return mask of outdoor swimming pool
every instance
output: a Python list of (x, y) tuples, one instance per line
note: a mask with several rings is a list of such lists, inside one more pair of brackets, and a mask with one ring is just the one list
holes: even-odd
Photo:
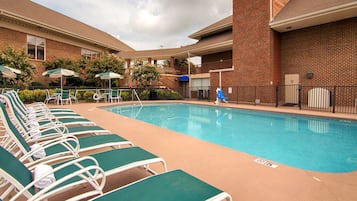
[(357, 121), (339, 120), (298, 115), (285, 114), (247, 110), (179, 103), (175, 104), (169, 103), (161, 104), (147, 104), (142, 107), (138, 106), (120, 106), (104, 107), (105, 110), (139, 120), (204, 140), (253, 155), (257, 157), (303, 169), (324, 172), (332, 172), (336, 173), (353, 171), (357, 169)]

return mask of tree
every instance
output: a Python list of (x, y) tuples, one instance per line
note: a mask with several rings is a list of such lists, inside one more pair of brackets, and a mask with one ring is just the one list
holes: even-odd
[(131, 76), (132, 81), (136, 81), (137, 85), (140, 86), (149, 86), (155, 81), (159, 81), (160, 77), (160, 73), (157, 71), (155, 66), (149, 65), (143, 65), (139, 64), (135, 66), (132, 73), (132, 78)]
[(182, 69), (181, 72), (184, 73), (188, 73), (188, 67), (189, 65), (187, 64), (190, 64), (190, 72), (193, 73), (195, 72), (196, 68), (195, 64), (190, 61), (190, 63), (188, 63), (188, 59), (184, 58), (186, 59), (182, 59), (178, 60), (178, 66)]
[[(29, 62), (29, 58), (27, 54), (24, 50), (19, 51), (15, 51), (14, 49), (9, 46), (6, 46), (3, 51), (0, 52), (0, 64), (1, 64), (17, 69), (21, 70), (21, 74), (17, 76), (16, 81), (20, 81), (26, 86), (29, 86), (32, 80), (32, 74), (35, 73), (35, 67)], [(18, 85), (21, 84), (17, 82), (16, 84)]]
[(88, 85), (100, 86), (101, 80), (95, 77), (96, 74), (105, 72), (110, 71), (123, 75), (124, 73), (124, 64), (123, 60), (122, 60), (110, 55), (106, 55), (94, 60), (83, 60), (81, 61), (79, 66), (85, 66), (86, 71), (85, 74), (86, 72), (85, 78), (87, 86)]
[[(80, 71), (79, 63), (68, 58), (54, 58), (51, 60), (45, 61), (43, 64), (43, 65), (47, 71), (48, 70), (59, 68), (62, 68), (72, 70), (75, 72), (79, 73), (80, 77), (70, 77), (66, 78), (65, 86), (78, 86), (82, 84), (83, 82), (81, 78), (82, 77), (84, 77), (80, 75), (82, 74)], [(59, 83), (56, 83), (56, 85), (59, 85)]]

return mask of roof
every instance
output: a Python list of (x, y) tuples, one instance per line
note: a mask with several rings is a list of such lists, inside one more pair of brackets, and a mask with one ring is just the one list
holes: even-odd
[(204, 37), (207, 36), (214, 34), (231, 29), (232, 29), (232, 16), (229, 16), (212, 24), (194, 33), (189, 36), (190, 38), (199, 40)]
[(82, 40), (117, 51), (131, 51), (134, 49), (117, 39), (111, 35), (93, 27), (81, 22), (54, 11), (28, 0), (0, 0), (0, 16), (6, 16), (10, 18), (18, 20), (43, 28), (57, 32)]
[(179, 58), (187, 58), (189, 54), (192, 56), (199, 56), (204, 55), (230, 50), (232, 49), (233, 40), (232, 39), (232, 31), (226, 31), (226, 32), (203, 39), (194, 44), (185, 46), (178, 48), (161, 49), (151, 50), (130, 51), (124, 52), (119, 52), (117, 55), (125, 59), (131, 59), (150, 58), (158, 60), (168, 59), (172, 57)]
[(280, 32), (284, 32), (313, 26), (331, 22), (345, 19), (355, 17), (357, 16), (357, 0), (312, 0), (290, 0), (286, 5), (275, 17), (270, 23), (271, 28), (275, 30)]

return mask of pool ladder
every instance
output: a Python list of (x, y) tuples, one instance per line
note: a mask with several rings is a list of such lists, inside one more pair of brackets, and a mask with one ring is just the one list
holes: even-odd
[(143, 106), (143, 105), (135, 89), (132, 89), (132, 100), (134, 100), (134, 95), (136, 97), (141, 106)]

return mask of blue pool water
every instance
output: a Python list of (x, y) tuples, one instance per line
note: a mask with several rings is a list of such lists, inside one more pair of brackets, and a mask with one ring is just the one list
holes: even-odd
[(147, 104), (142, 107), (138, 106), (116, 106), (103, 108), (106, 110), (122, 115), (139, 120), (201, 139), (269, 160), (303, 169), (324, 172), (349, 172), (357, 169), (357, 121), (339, 120), (324, 118), (256, 111), (189, 104), (165, 104)]

